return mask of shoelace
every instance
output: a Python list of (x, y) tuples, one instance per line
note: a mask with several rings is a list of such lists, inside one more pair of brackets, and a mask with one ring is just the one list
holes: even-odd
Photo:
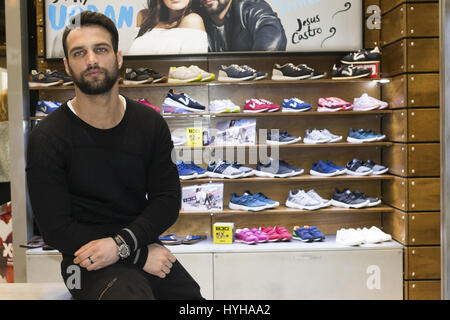
[(242, 69), (252, 72), (256, 73), (256, 70), (246, 65), (242, 65), (244, 66), (241, 66), (241, 70)]
[(309, 71), (314, 72), (312, 71), (316, 71), (314, 69), (310, 67), (305, 64), (301, 64), (300, 66), (301, 66)]
[(289, 66), (288, 67), (292, 69), (293, 70), (297, 71), (301, 71), (301, 69), (291, 63), (287, 65)]

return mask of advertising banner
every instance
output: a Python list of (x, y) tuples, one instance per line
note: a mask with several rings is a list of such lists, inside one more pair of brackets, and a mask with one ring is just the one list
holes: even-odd
[(62, 36), (65, 26), (70, 24), (70, 19), (81, 11), (89, 10), (103, 13), (113, 21), (118, 29), (120, 41), (119, 48), (127, 56), (187, 54), (202, 54), (210, 52), (286, 51), (291, 52), (326, 51), (355, 51), (362, 48), (363, 17), (362, 0), (139, 0), (115, 1), (109, 0), (45, 0), (46, 58), (62, 58), (64, 55), (62, 47)]

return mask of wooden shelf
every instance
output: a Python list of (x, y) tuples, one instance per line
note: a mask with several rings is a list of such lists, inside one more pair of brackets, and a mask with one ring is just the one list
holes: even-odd
[(382, 175), (356, 176), (348, 175), (346, 174), (337, 176), (329, 177), (325, 177), (313, 176), (309, 174), (303, 174), (298, 176), (284, 178), (252, 177), (232, 179), (210, 178), (204, 178), (184, 180), (179, 179), (181, 184), (200, 184), (213, 182), (214, 183), (221, 183), (219, 182), (228, 183), (277, 183), (300, 182), (316, 182), (321, 181), (325, 182), (338, 181), (365, 181), (388, 180), (394, 179), (393, 175), (386, 174)]
[(224, 148), (224, 149), (231, 148), (241, 149), (264, 148), (270, 149), (273, 148), (287, 149), (306, 148), (346, 148), (369, 147), (389, 147), (394, 144), (391, 142), (380, 142), (360, 143), (336, 142), (338, 143), (315, 144), (311, 144), (297, 143), (285, 145), (272, 145), (260, 144), (249, 146), (204, 146), (200, 147), (180, 146), (173, 147), (177, 150), (196, 150), (213, 149)]
[(246, 113), (242, 112), (238, 113), (194, 113), (172, 114), (162, 114), (163, 118), (196, 117), (284, 117), (307, 116), (344, 116), (351, 115), (349, 116), (366, 115), (375, 115), (392, 114), (393, 111), (384, 109), (385, 110), (363, 111), (348, 111), (326, 112), (309, 111), (307, 112), (276, 112)]
[(338, 214), (345, 213), (356, 213), (354, 212), (371, 214), (372, 213), (378, 213), (393, 212), (393, 208), (384, 204), (379, 205), (374, 207), (363, 208), (359, 209), (349, 209), (331, 206), (329, 207), (316, 210), (303, 210), (287, 207), (281, 204), (279, 207), (256, 212), (247, 211), (235, 210), (228, 209), (228, 204), (224, 203), (224, 207), (222, 211), (198, 212), (192, 212), (180, 211), (180, 215), (197, 215), (214, 216), (237, 215), (259, 215), (284, 214), (293, 215), (311, 213), (315, 213), (319, 214), (328, 213)]

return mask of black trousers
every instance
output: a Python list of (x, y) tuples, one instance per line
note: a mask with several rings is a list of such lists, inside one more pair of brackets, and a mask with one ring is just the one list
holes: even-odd
[(200, 287), (178, 260), (174, 263), (170, 273), (164, 278), (160, 278), (147, 273), (134, 266), (123, 264), (119, 262), (108, 267), (95, 271), (89, 271), (73, 264), (72, 259), (64, 259), (61, 265), (61, 273), (66, 285), (75, 300), (199, 300), (203, 299), (200, 292)]

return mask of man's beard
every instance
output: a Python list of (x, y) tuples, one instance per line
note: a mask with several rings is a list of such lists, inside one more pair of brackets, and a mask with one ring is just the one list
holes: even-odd
[[(116, 61), (114, 65), (113, 69), (111, 73), (107, 70), (103, 68), (95, 67), (91, 67), (84, 71), (80, 76), (81, 77), (76, 76), (72, 69), (68, 66), (75, 84), (84, 94), (91, 95), (96, 95), (103, 94), (110, 91), (117, 81), (119, 77), (119, 69)], [(103, 80), (90, 81), (86, 80), (84, 76), (88, 71), (89, 72), (98, 68), (105, 75)]]
[(206, 7), (204, 8), (209, 15), (217, 15), (221, 13), (225, 8), (231, 0), (229, 0), (224, 3), (222, 2), (218, 2), (218, 5), (215, 9), (214, 7), (206, 8)]

